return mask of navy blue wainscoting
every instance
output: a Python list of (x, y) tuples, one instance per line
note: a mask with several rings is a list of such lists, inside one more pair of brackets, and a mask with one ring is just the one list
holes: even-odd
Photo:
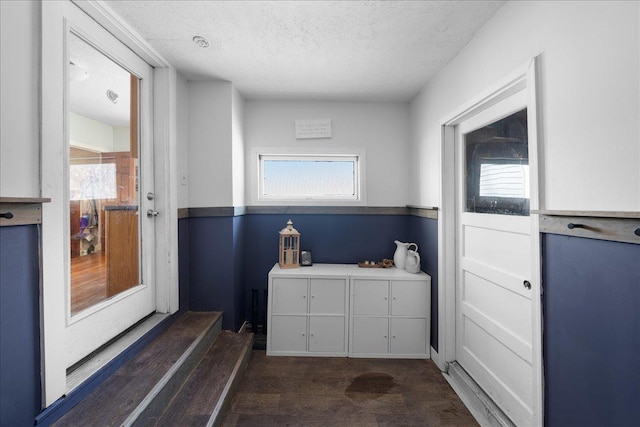
[(196, 311), (224, 311), (222, 328), (227, 329), (238, 330), (244, 319), (244, 290), (242, 286), (242, 234), (242, 219), (238, 217), (226, 216), (228, 217), (206, 217), (190, 218), (188, 227), (189, 265), (189, 309)]
[(34, 225), (0, 227), (0, 417), (0, 426), (33, 426), (35, 417), (41, 411), (39, 298), (39, 260), (38, 249), (39, 239), (38, 226)]
[(640, 245), (547, 234), (543, 236), (544, 334), (545, 398), (545, 425), (550, 427), (587, 426), (640, 426)]
[[(409, 237), (408, 215), (359, 215), (329, 214), (299, 214), (291, 215), (269, 214), (250, 214), (245, 217), (245, 295), (251, 295), (251, 289), (266, 290), (268, 283), (268, 272), (278, 260), (279, 231), (286, 226), (287, 220), (291, 219), (301, 235), (301, 249), (311, 251), (314, 263), (348, 263), (353, 264), (365, 260), (380, 260), (384, 258), (392, 258), (396, 245), (392, 242), (396, 239), (406, 241)], [(250, 307), (246, 306), (246, 312), (250, 314)], [(251, 302), (247, 297), (247, 305)]]
[(234, 290), (233, 299), (233, 304), (235, 311), (234, 330), (239, 330), (243, 323), (247, 318), (247, 312), (245, 312), (245, 300), (249, 300), (250, 296), (246, 294), (244, 281), (246, 264), (245, 254), (246, 250), (245, 233), (245, 228), (246, 216), (237, 216), (233, 218), (233, 237), (234, 259), (233, 286)]
[(431, 328), (430, 332), (431, 342), (431, 346), (438, 352), (438, 220), (416, 216), (410, 216), (410, 241), (416, 243), (419, 247), (419, 252), (421, 259), (421, 270), (425, 272), (431, 276)]
[(179, 282), (179, 311), (185, 311), (189, 309), (189, 297), (190, 277), (189, 254), (189, 218), (182, 218), (178, 220), (178, 248)]

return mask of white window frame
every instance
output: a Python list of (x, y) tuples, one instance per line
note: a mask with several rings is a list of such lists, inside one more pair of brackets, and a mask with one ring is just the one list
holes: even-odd
[[(349, 149), (345, 148), (337, 149), (326, 149), (310, 148), (293, 150), (293, 147), (260, 147), (251, 150), (251, 165), (250, 172), (253, 176), (250, 181), (252, 184), (250, 189), (251, 197), (251, 203), (255, 205), (291, 205), (350, 206), (366, 204), (365, 167), (365, 149)], [(264, 195), (263, 180), (263, 160), (312, 160), (316, 161), (338, 160), (338, 159), (354, 161), (355, 165), (354, 183), (355, 189), (355, 196), (289, 196), (285, 197)]]

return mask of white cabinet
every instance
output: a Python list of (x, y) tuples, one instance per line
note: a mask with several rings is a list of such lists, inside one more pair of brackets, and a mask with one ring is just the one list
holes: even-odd
[(270, 335), (272, 346), (283, 352), (305, 352), (307, 347), (307, 320), (306, 316), (272, 316), (268, 332)]
[(277, 266), (269, 273), (269, 289), (267, 355), (347, 356), (348, 315), (348, 276), (339, 268), (318, 268), (314, 267), (282, 270)]
[(430, 345), (430, 277), (424, 273), (412, 274), (395, 268), (387, 269), (362, 269), (354, 265), (317, 264), (311, 267), (303, 267), (296, 269), (281, 269), (276, 264), (269, 274), (269, 287), (267, 355), (343, 356), (370, 357), (429, 358)]
[(429, 358), (430, 315), (430, 278), (427, 274), (399, 276), (397, 270), (386, 274), (381, 273), (375, 278), (364, 278), (352, 274), (350, 283), (351, 323), (349, 341), (349, 356), (360, 357)]
[(352, 325), (350, 339), (350, 354), (387, 354), (389, 351), (388, 326), (389, 325), (388, 318), (384, 317), (366, 317), (354, 316), (352, 319)]

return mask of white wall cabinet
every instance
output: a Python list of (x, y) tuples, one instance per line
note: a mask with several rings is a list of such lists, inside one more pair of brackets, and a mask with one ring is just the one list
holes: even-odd
[(395, 268), (387, 269), (362, 269), (354, 265), (317, 264), (311, 267), (282, 270), (276, 264), (269, 274), (267, 355), (347, 356), (358, 357), (429, 358), (430, 342), (430, 277), (424, 273), (412, 274)]

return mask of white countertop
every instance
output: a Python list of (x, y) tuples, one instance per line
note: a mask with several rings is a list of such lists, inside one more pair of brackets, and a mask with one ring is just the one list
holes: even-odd
[(431, 278), (424, 272), (415, 273), (417, 274), (409, 273), (396, 267), (386, 268), (364, 268), (360, 267), (356, 264), (322, 264), (316, 263), (311, 266), (307, 266), (295, 268), (281, 269), (277, 262), (268, 274), (276, 274), (280, 276), (300, 277), (319, 276), (357, 276), (360, 278), (366, 278), (403, 279), (407, 280), (412, 278), (419, 279)]

